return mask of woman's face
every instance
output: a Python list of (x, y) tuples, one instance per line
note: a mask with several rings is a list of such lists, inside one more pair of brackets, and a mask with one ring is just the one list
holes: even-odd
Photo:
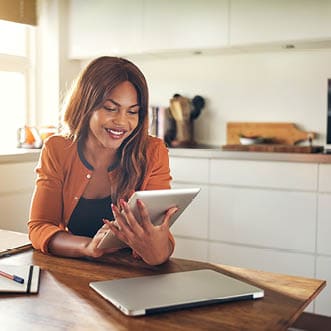
[(133, 84), (128, 81), (126, 81), (116, 86), (106, 98), (101, 108), (94, 111), (90, 119), (89, 126), (89, 138), (95, 141), (104, 148), (118, 149), (122, 143), (134, 130), (138, 126), (139, 114), (139, 108), (137, 92)]

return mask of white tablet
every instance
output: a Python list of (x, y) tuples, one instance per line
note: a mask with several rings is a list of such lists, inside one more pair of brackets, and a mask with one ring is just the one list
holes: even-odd
[[(129, 200), (128, 203), (138, 221), (140, 221), (140, 216), (137, 205), (137, 199), (142, 200), (146, 206), (149, 212), (151, 220), (154, 225), (160, 225), (164, 218), (166, 211), (173, 207), (178, 207), (178, 211), (172, 217), (170, 221), (170, 226), (174, 223), (197, 195), (201, 188), (182, 188), (180, 189), (152, 190), (144, 191), (138, 191), (133, 194)], [(109, 248), (122, 248), (127, 246), (127, 245), (114, 236), (112, 232), (108, 231), (100, 242), (98, 248), (104, 249)]]

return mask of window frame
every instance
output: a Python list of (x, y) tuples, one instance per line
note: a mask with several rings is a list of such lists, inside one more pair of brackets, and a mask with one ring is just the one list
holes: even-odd
[[(24, 103), (26, 108), (24, 122), (25, 123), (32, 126), (36, 124), (36, 114), (37, 116), (36, 107), (36, 65), (35, 67), (36, 59), (36, 27), (25, 25), (25, 31), (26, 55), (19, 55), (5, 54), (0, 52), (0, 71), (15, 72), (23, 74), (25, 79), (25, 86), (26, 90)], [(16, 24), (21, 24), (17, 23), (13, 22)]]

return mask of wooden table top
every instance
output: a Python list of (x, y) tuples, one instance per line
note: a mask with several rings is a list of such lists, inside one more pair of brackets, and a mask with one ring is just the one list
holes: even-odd
[[(173, 258), (163, 265), (154, 267), (146, 265), (141, 261), (135, 260), (127, 250), (102, 259), (102, 261), (92, 261), (57, 257), (45, 255), (37, 251), (31, 250), (0, 259), (0, 264), (32, 264), (39, 265), (42, 269), (39, 294), (0, 294), (0, 318), (2, 330), (41, 330), (45, 331), (60, 330), (156, 330), (160, 331), (193, 330), (255, 330), (286, 330), (296, 320), (306, 307), (318, 294), (326, 284), (325, 281), (258, 271), (222, 265)], [(265, 297), (257, 300), (234, 302), (181, 310), (140, 317), (128, 317), (123, 314), (89, 287), (89, 282), (94, 281), (191, 270), (204, 269), (212, 269), (248, 282), (265, 290)]]

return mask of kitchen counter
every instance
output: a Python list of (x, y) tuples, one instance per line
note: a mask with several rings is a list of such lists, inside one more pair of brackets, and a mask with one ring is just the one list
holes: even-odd
[(317, 163), (331, 163), (331, 154), (315, 153), (290, 153), (252, 152), (230, 151), (224, 151), (219, 148), (169, 148), (169, 153), (170, 157), (204, 158), (242, 160), (267, 161), (292, 162)]
[[(226, 159), (239, 160), (269, 161), (290, 162), (319, 163), (331, 163), (331, 154), (315, 153), (308, 154), (304, 153), (275, 153), (253, 152), (229, 151), (224, 151), (217, 147), (212, 148), (208, 147), (209, 148), (169, 148), (169, 155), (174, 157), (201, 158)], [(2, 151), (0, 149), (0, 164), (7, 163), (36, 162), (38, 161), (41, 149), (17, 149)]]
[(0, 164), (13, 163), (33, 162), (37, 162), (39, 158), (40, 153), (41, 149), (33, 149), (13, 148), (15, 149), (0, 150)]

